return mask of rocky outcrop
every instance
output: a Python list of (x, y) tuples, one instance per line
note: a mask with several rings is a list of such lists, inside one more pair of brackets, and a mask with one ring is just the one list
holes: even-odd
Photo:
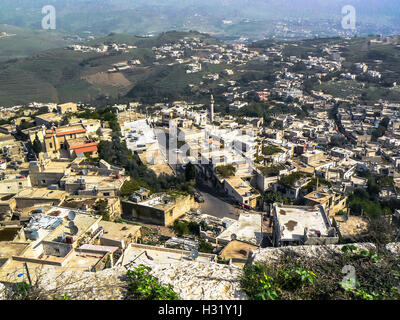
[(6, 299), (6, 288), (1, 282), (0, 284), (0, 300), (2, 300)]
[[(252, 252), (251, 259), (252, 263), (271, 262), (278, 260), (280, 256), (284, 253), (289, 250), (293, 251), (298, 254), (305, 257), (312, 257), (322, 259), (327, 258), (330, 253), (341, 253), (341, 248), (345, 245), (336, 245), (331, 244), (327, 245), (316, 245), (296, 246), (292, 246), (276, 248), (265, 248), (256, 250)], [(356, 248), (360, 249), (375, 250), (376, 246), (371, 243), (355, 243)]]
[[(242, 269), (236, 266), (213, 263), (205, 263), (193, 261), (181, 261), (176, 263), (153, 265), (151, 274), (156, 277), (164, 284), (171, 284), (182, 299), (187, 300), (233, 300), (246, 299), (246, 295), (240, 288), (239, 280)], [(72, 271), (58, 272), (56, 268), (47, 266), (41, 269), (40, 280), (40, 287), (43, 294), (42, 299), (58, 299), (65, 295), (73, 299), (106, 300), (123, 300), (127, 292), (126, 269), (122, 267), (116, 267), (96, 272)], [(287, 250), (292, 250), (303, 256), (312, 257), (323, 259), (328, 256), (329, 252), (340, 253), (343, 245), (328, 245), (324, 246), (313, 245), (309, 246), (302, 246), (278, 248), (268, 248), (255, 250), (252, 254), (252, 263), (273, 262), (283, 253)], [(391, 243), (386, 246), (387, 250), (395, 254), (400, 254), (400, 243)], [(373, 250), (377, 248), (371, 243), (359, 243), (354, 245), (359, 249)], [(0, 283), (0, 299), (4, 298), (4, 286)]]
[(173, 285), (176, 291), (182, 299), (206, 300), (229, 300), (246, 299), (246, 295), (240, 290), (239, 278), (241, 269), (233, 265), (226, 265), (214, 263), (209, 264), (205, 264), (197, 262), (184, 262), (174, 265), (154, 267), (152, 274), (158, 278), (163, 283)]
[(387, 244), (385, 248), (390, 252), (394, 254), (400, 255), (400, 243), (398, 242), (393, 242), (395, 243), (391, 243)]
[[(246, 295), (240, 290), (239, 277), (241, 269), (235, 266), (213, 263), (204, 264), (206, 263), (184, 261), (184, 262), (153, 266), (151, 274), (159, 279), (162, 284), (171, 284), (182, 300), (231, 300), (246, 299)], [(41, 273), (38, 277), (41, 289), (42, 299), (58, 299), (65, 295), (72, 299), (105, 300), (121, 300), (126, 296), (127, 290), (126, 271), (128, 270), (123, 267), (117, 267), (96, 272), (72, 271), (66, 271), (62, 273), (57, 272), (55, 267), (47, 266), (41, 269)]]

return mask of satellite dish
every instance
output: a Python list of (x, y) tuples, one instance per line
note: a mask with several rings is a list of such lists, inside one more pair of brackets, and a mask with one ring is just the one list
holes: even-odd
[(236, 234), (232, 234), (231, 237), (232, 242), (233, 241), (237, 239), (237, 235)]
[(198, 250), (194, 249), (193, 248), (190, 252), (190, 256), (192, 260), (195, 260), (199, 255), (199, 254)]
[(72, 221), (73, 220), (75, 219), (76, 215), (77, 214), (73, 211), (70, 211), (68, 214), (68, 220)]
[(71, 229), (71, 233), (74, 235), (76, 235), (77, 234), (79, 230), (77, 226), (76, 228), (75, 224), (74, 226), (69, 229)]
[(70, 221), (68, 224), (69, 228), (73, 228), (75, 225), (73, 221)]

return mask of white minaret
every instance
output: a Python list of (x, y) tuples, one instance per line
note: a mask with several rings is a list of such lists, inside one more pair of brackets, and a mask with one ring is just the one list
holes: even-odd
[(214, 99), (212, 94), (211, 96), (210, 112), (210, 120), (211, 124), (213, 123), (214, 119)]

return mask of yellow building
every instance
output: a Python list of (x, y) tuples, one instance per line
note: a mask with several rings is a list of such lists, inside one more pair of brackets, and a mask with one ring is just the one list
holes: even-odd
[(76, 113), (77, 111), (77, 104), (72, 102), (67, 103), (61, 104), (57, 106), (57, 111), (59, 114), (63, 114), (67, 113), (72, 112)]
[(346, 203), (347, 197), (340, 194), (334, 192), (326, 187), (323, 186), (303, 197), (307, 200), (306, 204), (312, 206), (318, 205), (322, 205), (326, 211), (328, 216), (334, 216), (338, 211), (346, 209)]

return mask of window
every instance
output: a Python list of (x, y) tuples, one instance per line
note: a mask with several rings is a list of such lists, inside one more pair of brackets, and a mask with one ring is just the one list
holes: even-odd
[(50, 141), (49, 146), (51, 148), (53, 148), (53, 145)]
[(110, 193), (108, 192), (102, 194), (105, 196), (110, 196)]

